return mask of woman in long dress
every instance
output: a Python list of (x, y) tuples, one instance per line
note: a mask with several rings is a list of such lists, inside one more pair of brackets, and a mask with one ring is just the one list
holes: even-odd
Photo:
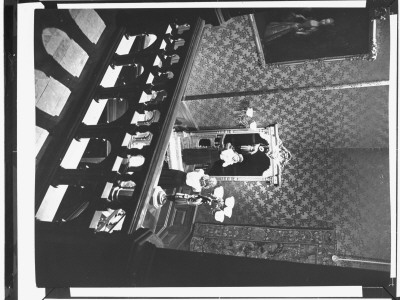
[(309, 35), (319, 30), (320, 27), (334, 24), (334, 19), (330, 18), (324, 19), (320, 21), (315, 20), (306, 18), (301, 15), (294, 15), (300, 22), (273, 22), (267, 25), (264, 32), (263, 39), (264, 43), (267, 43), (277, 39), (290, 33), (293, 33), (297, 35)]
[(209, 147), (205, 148), (197, 148), (183, 149), (182, 152), (182, 160), (185, 164), (189, 165), (200, 164), (211, 164), (219, 159), (220, 154), (221, 150), (219, 148), (215, 147)]

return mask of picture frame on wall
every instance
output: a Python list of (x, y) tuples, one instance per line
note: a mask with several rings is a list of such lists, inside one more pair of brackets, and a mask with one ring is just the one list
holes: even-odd
[(377, 55), (376, 34), (376, 21), (370, 10), (366, 8), (354, 8), (350, 9), (334, 8), (304, 8), (300, 9), (279, 9), (272, 11), (262, 11), (249, 15), (256, 41), (256, 45), (260, 63), (263, 67), (267, 64), (292, 64), (301, 63), (308, 60), (321, 60), (325, 61), (340, 60), (375, 60)]

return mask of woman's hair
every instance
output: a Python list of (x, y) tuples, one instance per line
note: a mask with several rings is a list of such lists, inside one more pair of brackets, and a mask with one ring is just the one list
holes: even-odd
[(201, 182), (202, 187), (208, 189), (206, 188), (211, 188), (216, 186), (217, 184), (217, 179), (213, 177), (209, 177), (209, 175), (206, 175), (202, 177), (200, 182)]
[(214, 187), (216, 186), (218, 182), (216, 178), (214, 177), (210, 177), (209, 180), (209, 185), (210, 187)]

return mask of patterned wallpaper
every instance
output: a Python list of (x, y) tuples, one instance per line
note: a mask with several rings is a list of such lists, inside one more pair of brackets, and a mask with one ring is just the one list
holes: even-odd
[[(388, 87), (383, 86), (319, 92), (311, 92), (295, 90), (281, 92), (269, 95), (198, 100), (185, 102), (201, 129), (237, 127), (235, 107), (241, 102), (248, 102), (255, 110), (254, 117), (259, 127), (278, 122), (281, 126), (280, 134), (285, 146), (293, 153), (293, 159), (283, 173), (283, 184), (280, 188), (270, 187), (261, 182), (247, 182), (223, 183), (227, 196), (234, 195), (237, 203), (232, 218), (223, 222), (229, 224), (271, 226), (323, 226), (331, 224), (337, 228), (337, 253), (359, 257), (388, 260), (390, 256), (390, 241), (388, 155)], [(268, 65), (263, 68), (259, 66), (253, 33), (247, 16), (231, 19), (225, 28), (206, 30), (189, 82), (186, 94), (191, 95), (290, 88), (388, 80), (389, 60), (389, 21), (378, 21), (377, 31), (378, 45), (378, 58), (372, 62), (365, 61), (309, 62), (293, 65)], [(195, 222), (214, 222), (212, 216), (201, 206)]]
[[(230, 128), (238, 126), (234, 103), (247, 100), (254, 109), (254, 119), (260, 127), (275, 123), (280, 124), (280, 135), (286, 146), (290, 149), (307, 148), (311, 149), (318, 148), (377, 148), (388, 147), (388, 86), (357, 89), (336, 90), (320, 92), (314, 92), (294, 91), (290, 93), (281, 93), (274, 95), (257, 96), (237, 98), (188, 101), (188, 105), (196, 122), (204, 129), (219, 128)], [(216, 113), (224, 110), (224, 114)]]
[[(238, 127), (236, 105), (241, 102), (248, 102), (255, 110), (254, 119), (260, 127), (276, 122), (282, 125), (281, 131), (282, 137), (289, 148), (375, 148), (388, 147), (388, 131), (387, 106), (388, 88), (384, 86), (317, 92), (292, 90), (266, 95), (185, 101), (198, 125), (202, 129)], [(267, 65), (264, 69), (258, 65), (253, 32), (248, 17), (244, 16), (230, 20), (226, 28), (206, 30), (189, 82), (186, 94), (190, 95), (255, 90), (265, 90), (281, 88), (290, 88), (388, 80), (389, 64), (389, 21), (377, 21), (378, 58), (372, 62), (359, 60), (353, 61), (320, 62), (312, 61), (294, 65)], [(227, 112), (220, 115), (220, 111)]]
[(389, 58), (389, 21), (377, 21), (378, 55), (377, 59), (373, 62), (359, 60), (355, 61), (320, 62), (314, 61), (293, 65), (268, 65), (261, 67), (258, 63), (258, 55), (256, 49), (255, 40), (248, 16), (242, 16), (230, 20), (225, 28), (213, 28), (205, 30), (199, 52), (196, 58), (186, 91), (186, 95), (197, 95), (214, 93), (299, 87), (328, 85), (333, 84), (362, 82), (388, 79)]
[[(270, 187), (261, 182), (229, 182), (221, 183), (227, 196), (235, 196), (236, 202), (232, 217), (224, 219), (224, 224), (230, 224), (270, 226), (307, 227), (328, 227), (332, 225), (336, 227), (338, 253), (368, 258), (383, 259), (390, 259), (390, 236), (388, 166), (388, 149), (303, 149), (292, 151), (293, 158), (283, 173), (283, 183), (280, 188)], [(217, 223), (205, 207), (199, 206), (196, 222)]]

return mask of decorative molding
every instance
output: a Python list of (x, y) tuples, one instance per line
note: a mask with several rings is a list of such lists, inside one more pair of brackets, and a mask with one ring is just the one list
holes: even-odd
[[(187, 96), (184, 101), (189, 101), (209, 99), (223, 99), (231, 97), (243, 97), (250, 96), (267, 95), (283, 93), (304, 92), (313, 92), (333, 90), (349, 89), (389, 85), (389, 80), (380, 80), (378, 81), (371, 81), (355, 83), (345, 84), (335, 84), (315, 86), (296, 87), (282, 88), (273, 89), (267, 90), (268, 89), (263, 90), (247, 91), (234, 92), (214, 94), (210, 94)], [(365, 55), (364, 60), (373, 60), (376, 58)], [(360, 59), (353, 56), (349, 56), (347, 60), (349, 61), (353, 60)], [(341, 58), (333, 58), (329, 61), (344, 60)]]
[(390, 13), (390, 7), (377, 7), (371, 10), (371, 15), (372, 19), (377, 20), (387, 20)]
[(254, 129), (248, 128), (214, 130), (201, 130), (188, 133), (190, 137), (199, 139), (204, 138), (214, 139), (219, 137), (220, 138), (227, 134), (231, 135), (234, 134), (260, 134), (260, 137), (266, 140), (269, 146), (269, 152), (265, 154), (270, 158), (270, 167), (260, 176), (214, 176), (219, 181), (263, 181), (276, 186), (280, 186), (282, 181), (281, 176), (284, 167), (292, 157), (290, 152), (283, 145), (278, 132), (278, 124), (274, 124), (264, 128), (258, 128)]
[(261, 67), (265, 67), (266, 65), (266, 63), (261, 41), (260, 37), (255, 20), (254, 14), (250, 14), (249, 17), (250, 24), (254, 34), (255, 38), (256, 47), (258, 55), (259, 63)]

